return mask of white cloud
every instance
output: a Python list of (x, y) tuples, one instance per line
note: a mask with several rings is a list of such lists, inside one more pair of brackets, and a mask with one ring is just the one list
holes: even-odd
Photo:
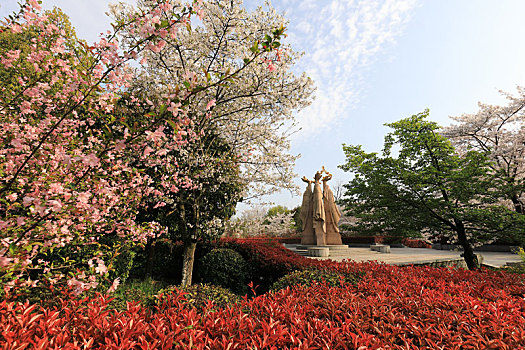
[[(288, 0), (286, 4), (288, 8), (286, 15), (290, 22), (289, 30), (291, 43), (296, 50), (305, 51), (305, 55), (298, 64), (298, 69), (305, 72), (316, 81), (316, 98), (312, 104), (298, 114), (298, 121), (302, 131), (296, 134), (296, 138), (307, 138), (335, 125), (349, 114), (348, 111), (355, 107), (367, 86), (363, 83), (362, 74), (376, 61), (378, 56), (391, 46), (402, 32), (416, 5), (417, 0), (334, 0), (330, 2), (320, 1)], [(274, 0), (274, 5), (279, 6), (278, 2)]]
[[(329, 1), (309, 0), (274, 0), (274, 6), (281, 6), (288, 8), (286, 16), (290, 21), (288, 39), (296, 50), (306, 52), (297, 67), (299, 71), (306, 71), (308, 75), (314, 79), (317, 87), (316, 98), (312, 104), (298, 114), (298, 122), (303, 131), (295, 134), (296, 138), (304, 139), (333, 126), (349, 115), (349, 111), (355, 107), (367, 86), (363, 83), (362, 72), (375, 62), (377, 56), (392, 44), (402, 31), (409, 19), (418, 0), (335, 0)], [(110, 19), (104, 14), (108, 9), (108, 5), (116, 0), (44, 0), (43, 5), (47, 8), (57, 6), (70, 16), (79, 36), (90, 42), (96, 41), (100, 32), (110, 29)], [(0, 16), (4, 17), (19, 7), (16, 0), (1, 0)], [(127, 0), (133, 4), (136, 0)]]

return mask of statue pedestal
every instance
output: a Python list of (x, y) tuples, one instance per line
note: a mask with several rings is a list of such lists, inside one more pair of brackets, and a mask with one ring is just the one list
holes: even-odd
[(378, 245), (370, 245), (370, 249), (373, 251), (376, 251), (382, 253), (390, 253), (390, 245), (376, 244)]
[(299, 244), (286, 244), (285, 247), (301, 255), (309, 256), (314, 257), (324, 257), (335, 256), (348, 255), (348, 251), (350, 248), (346, 245), (324, 245), (320, 246), (313, 244), (309, 245)]
[(327, 257), (331, 254), (328, 253), (330, 252), (329, 248), (325, 247), (308, 247), (307, 252), (308, 250), (308, 256), (315, 257)]

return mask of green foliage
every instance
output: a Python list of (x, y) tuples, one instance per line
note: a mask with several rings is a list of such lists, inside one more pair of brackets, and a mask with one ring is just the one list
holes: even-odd
[(291, 210), (293, 213), (294, 228), (296, 232), (301, 232), (302, 230), (302, 221), (300, 217), (301, 206), (297, 206)]
[(119, 278), (121, 283), (125, 282), (128, 278), (131, 270), (133, 266), (133, 262), (136, 255), (136, 252), (131, 249), (131, 247), (124, 247), (120, 253), (116, 256), (112, 262), (110, 271), (109, 275), (111, 280), (114, 280), (115, 278)]
[(329, 287), (339, 287), (343, 283), (356, 284), (360, 279), (360, 277), (352, 274), (343, 274), (333, 271), (312, 268), (310, 269), (299, 271), (295, 271), (282, 277), (272, 285), (271, 290), (276, 291), (288, 287), (292, 287), (300, 285), (303, 286), (311, 286), (315, 284), (322, 283), (326, 284)]
[[(230, 218), (235, 212), (235, 207), (244, 188), (244, 184), (239, 176), (239, 170), (236, 157), (228, 143), (213, 131), (209, 131), (198, 143), (188, 145), (177, 158), (179, 162), (179, 168), (192, 178), (198, 179), (199, 189), (180, 188), (178, 192), (167, 195), (165, 199), (166, 206), (157, 207), (157, 199), (146, 199), (144, 203), (144, 209), (138, 213), (137, 218), (138, 222), (148, 222), (155, 221), (168, 228), (170, 238), (173, 242), (178, 241), (188, 242), (195, 238), (204, 241), (210, 241), (218, 238), (224, 231), (223, 227), (215, 225), (217, 220), (221, 221)], [(163, 173), (145, 166), (145, 170), (152, 178), (155, 186), (161, 187)]]
[(181, 278), (182, 250), (182, 244), (174, 242), (168, 239), (158, 239), (153, 241), (144, 248), (137, 250), (137, 254), (134, 260), (133, 267), (130, 273), (133, 278), (144, 278), (145, 275), (155, 279), (161, 279), (171, 281), (171, 283), (179, 283)]
[(166, 283), (161, 281), (157, 281), (148, 278), (144, 280), (131, 280), (119, 286), (113, 294), (114, 299), (111, 301), (110, 306), (118, 310), (127, 310), (127, 303), (140, 302), (143, 306), (150, 307), (154, 306), (156, 300), (155, 295), (159, 293), (160, 290), (166, 287)]
[(517, 253), (521, 259), (522, 261), (519, 263), (511, 265), (509, 268), (505, 268), (507, 272), (508, 271), (514, 273), (521, 274), (525, 274), (525, 250), (521, 247), (520, 247), (518, 252)]
[(247, 292), (246, 280), (247, 274), (247, 266), (243, 257), (237, 252), (231, 249), (223, 248), (211, 250), (202, 260), (200, 270), (200, 277), (202, 281), (227, 288), (236, 293), (243, 294)]
[(208, 301), (212, 301), (216, 307), (223, 308), (236, 303), (242, 299), (229, 290), (216, 285), (204, 284), (193, 284), (193, 285), (186, 287), (175, 286), (169, 287), (160, 291), (159, 292), (156, 298), (156, 303), (161, 302), (163, 298), (176, 289), (181, 290), (187, 293), (186, 298), (188, 302), (187, 306), (198, 309), (200, 311), (206, 307)]
[(291, 211), (284, 206), (278, 205), (268, 209), (268, 211), (266, 215), (266, 217), (271, 217), (275, 216), (279, 214), (287, 214)]

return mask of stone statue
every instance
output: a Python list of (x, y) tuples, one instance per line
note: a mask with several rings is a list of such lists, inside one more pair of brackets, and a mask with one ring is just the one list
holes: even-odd
[(300, 217), (302, 225), (302, 233), (301, 244), (306, 245), (315, 245), (316, 243), (313, 226), (313, 212), (312, 197), (313, 195), (311, 187), (312, 181), (303, 176), (302, 181), (307, 182), (307, 187), (304, 193), (299, 217)]
[(316, 241), (316, 245), (325, 245), (326, 243), (325, 238), (326, 234), (325, 215), (324, 203), (323, 199), (323, 195), (319, 179), (320, 180), (322, 176), (322, 172), (318, 171), (314, 177), (314, 187), (312, 199), (313, 209), (313, 225)]
[[(312, 181), (303, 176), (302, 180), (307, 183), (307, 187), (303, 195), (303, 200), (300, 213), (300, 217), (302, 222), (302, 235), (301, 244), (322, 246), (327, 245), (338, 245), (342, 244), (341, 238), (338, 227), (338, 223), (341, 217), (341, 213), (335, 203), (333, 193), (327, 183), (333, 176), (325, 170), (323, 165), (322, 170), (315, 173), (314, 181)], [(311, 186), (312, 182), (315, 184), (312, 193)], [(328, 176), (322, 177), (323, 171)], [(323, 189), (321, 186), (321, 179), (323, 183)]]
[(327, 183), (332, 177), (332, 175), (328, 173), (328, 175), (322, 178), (323, 184), (323, 199), (325, 212), (326, 236), (326, 245), (342, 245), (342, 240), (339, 232), (338, 223), (342, 215), (337, 205), (336, 205), (333, 193)]

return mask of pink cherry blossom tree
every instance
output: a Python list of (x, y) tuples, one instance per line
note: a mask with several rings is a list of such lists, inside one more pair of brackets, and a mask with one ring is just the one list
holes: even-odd
[[(162, 229), (156, 222), (138, 225), (133, 219), (144, 196), (161, 195), (158, 188), (152, 187), (150, 178), (132, 163), (135, 153), (147, 156), (150, 148), (181, 147), (191, 139), (178, 135), (176, 142), (161, 143), (166, 137), (163, 130), (168, 126), (184, 125), (184, 112), (178, 117), (179, 105), (184, 105), (186, 100), (200, 91), (183, 85), (160, 103), (141, 119), (130, 121), (123, 116), (122, 110), (147, 103), (130, 94), (124, 101), (120, 95), (129, 88), (134, 74), (128, 63), (147, 51), (159, 52), (165, 44), (165, 38), (185, 29), (195, 8), (161, 0), (151, 2), (148, 11), (133, 13), (113, 25), (114, 29), (91, 46), (70, 36), (55, 16), (42, 12), (38, 0), (28, 0), (16, 15), (2, 22), (2, 36), (28, 38), (28, 45), (0, 51), (1, 72), (3, 77), (16, 77), (16, 85), (11, 84), (0, 87), (0, 194), (0, 276), (6, 291), (15, 285), (35, 286), (36, 282), (28, 278), (31, 271), (43, 271), (43, 276), (54, 283), (66, 282), (80, 291), (97, 285), (96, 275), (105, 276), (108, 268), (100, 251), (87, 261), (66, 261), (58, 265), (45, 260), (46, 253), (58, 247), (92, 245), (96, 247), (101, 236), (107, 233), (115, 234), (123, 240), (139, 242)], [(137, 35), (122, 48), (117, 36), (123, 31), (133, 32)], [(174, 186), (191, 186), (191, 180), (172, 176), (169, 181)], [(73, 278), (63, 272), (86, 265), (89, 271), (80, 273)], [(178, 15), (160, 23), (156, 20), (167, 13)], [(149, 159), (156, 162), (155, 152)]]

